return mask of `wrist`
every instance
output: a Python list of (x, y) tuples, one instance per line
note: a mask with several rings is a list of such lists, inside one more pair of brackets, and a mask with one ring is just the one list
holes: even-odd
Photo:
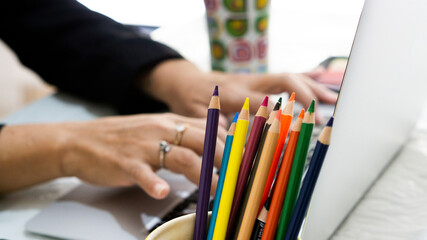
[(193, 80), (196, 80), (202, 76), (203, 74), (195, 65), (188, 61), (183, 59), (173, 59), (164, 61), (156, 65), (149, 73), (145, 74), (141, 80), (142, 82), (142, 90), (156, 99), (164, 102), (169, 105), (174, 101), (174, 96), (181, 93), (179, 92), (183, 89), (187, 89), (186, 85), (187, 86), (191, 86)]
[(63, 153), (64, 139), (61, 129), (60, 124), (31, 124), (27, 125), (10, 125), (4, 128), (1, 134), (0, 141), (0, 163), (2, 166), (0, 169), (0, 191), (6, 192), (18, 189), (64, 176), (61, 167), (61, 158)]

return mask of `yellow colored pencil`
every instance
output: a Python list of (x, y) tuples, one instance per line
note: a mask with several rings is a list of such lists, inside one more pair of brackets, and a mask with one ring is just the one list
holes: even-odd
[(228, 223), (230, 213), (232, 205), (235, 189), (240, 167), (244, 147), (249, 123), (249, 100), (247, 97), (245, 102), (237, 120), (234, 137), (230, 153), (229, 161), (227, 169), (225, 178), (225, 182), (221, 196), (213, 237), (212, 239), (223, 240), (225, 239)]
[(280, 109), (277, 116), (274, 120), (268, 132), (262, 152), (257, 170), (255, 174), (254, 182), (247, 202), (242, 221), (240, 227), (237, 232), (237, 240), (248, 240), (250, 239), (254, 224), (258, 214), (258, 207), (261, 201), (262, 195), (267, 178), (268, 174), (275, 151), (279, 136), (280, 132), (280, 120), (281, 112)]

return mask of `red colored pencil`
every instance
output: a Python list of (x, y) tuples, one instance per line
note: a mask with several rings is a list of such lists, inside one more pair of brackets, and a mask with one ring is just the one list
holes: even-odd
[(278, 167), (279, 162), (284, 146), (293, 117), (293, 109), (295, 101), (295, 93), (292, 93), (287, 104), (286, 104), (284, 109), (281, 115), (281, 127), (279, 139), (277, 144), (272, 162), (271, 166), (269, 170), (268, 177), (264, 189), (258, 212), (259, 213), (262, 209), (270, 193), (272, 186), (273, 181), (276, 174), (276, 171)]

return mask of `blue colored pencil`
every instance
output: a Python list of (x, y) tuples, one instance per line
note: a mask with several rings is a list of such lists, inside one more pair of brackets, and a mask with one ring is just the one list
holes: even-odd
[(232, 122), (227, 135), (223, 154), (221, 166), (219, 174), (219, 178), (215, 195), (212, 212), (209, 227), (207, 240), (211, 240), (214, 232), (215, 224), (216, 220), (222, 192), (225, 177), (228, 164), (229, 157), (233, 139), (234, 137), (234, 132), (239, 113), (237, 111)]
[(303, 181), (301, 189), (293, 212), (291, 218), (284, 240), (293, 240), (297, 239), (301, 227), (304, 219), (306, 215), (315, 186), (324, 160), (329, 146), (333, 121), (333, 117), (331, 117), (318, 139), (312, 159), (311, 159), (307, 173)]
[(193, 240), (205, 240), (207, 235), (207, 225), (208, 209), (210, 194), (214, 161), (218, 128), (220, 110), (220, 106), (218, 90), (218, 86), (216, 86), (208, 108), (206, 128), (205, 132), (204, 147), (202, 158), (202, 164), (199, 184), (198, 201), (197, 200), (196, 215), (194, 229)]

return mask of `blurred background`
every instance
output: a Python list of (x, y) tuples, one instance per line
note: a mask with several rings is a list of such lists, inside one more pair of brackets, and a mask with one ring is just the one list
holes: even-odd
[[(309, 71), (318, 65), (321, 61), (330, 56), (348, 56), (364, 0), (341, 1), (337, 0), (271, 0), (271, 6), (269, 31), (270, 35), (269, 59), (276, 59), (269, 67), (270, 72), (292, 71), (296, 72)], [(208, 38), (205, 31), (204, 22), (205, 9), (203, 0), (183, 0), (179, 1), (167, 0), (79, 0), (82, 4), (119, 22), (131, 25), (161, 27), (152, 34), (163, 35), (172, 32), (176, 35), (183, 34), (191, 34), (205, 42), (206, 47), (202, 48), (206, 53), (200, 61), (200, 56), (194, 57), (194, 49), (183, 50), (182, 54), (207, 71), (209, 65), (203, 61), (208, 60)], [(21, 65), (16, 55), (0, 40), (0, 119), (37, 99), (55, 92), (54, 88), (44, 83), (37, 74)], [(187, 42), (186, 38), (179, 39), (175, 38), (165, 42), (173, 47), (180, 47)]]

